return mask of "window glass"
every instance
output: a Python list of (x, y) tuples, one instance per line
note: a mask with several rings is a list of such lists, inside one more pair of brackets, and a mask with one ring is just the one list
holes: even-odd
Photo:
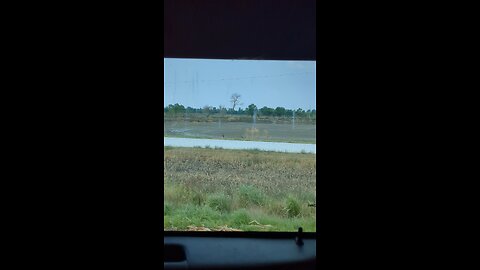
[(164, 59), (165, 70), (164, 93), (164, 230), (193, 231), (295, 231), (301, 226), (307, 232), (315, 231), (316, 223), (316, 61), (217, 60), (195, 59)]

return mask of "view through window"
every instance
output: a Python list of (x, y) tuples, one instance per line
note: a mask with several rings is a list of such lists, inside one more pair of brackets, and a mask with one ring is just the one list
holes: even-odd
[(316, 61), (218, 60), (194, 59), (164, 59), (165, 72), (164, 91), (164, 230), (189, 231), (295, 231), (301, 226), (307, 232), (316, 231)]

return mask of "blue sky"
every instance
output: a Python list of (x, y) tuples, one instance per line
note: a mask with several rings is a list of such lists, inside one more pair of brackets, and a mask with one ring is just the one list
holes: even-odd
[(230, 98), (233, 93), (241, 94), (242, 109), (253, 103), (259, 108), (264, 106), (271, 107), (284, 107), (288, 109), (316, 109), (316, 61), (286, 61), (230, 60), (180, 59), (164, 59), (164, 106), (176, 103), (196, 108), (202, 107), (206, 105), (217, 107), (221, 105), (231, 108)]

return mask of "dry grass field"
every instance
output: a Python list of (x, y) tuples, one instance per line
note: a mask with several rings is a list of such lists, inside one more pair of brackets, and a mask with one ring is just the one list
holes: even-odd
[(234, 150), (191, 148), (175, 148), (165, 147), (164, 170), (164, 230), (220, 230), (265, 231), (294, 231), (301, 225), (305, 231), (315, 231), (316, 217), (316, 208), (309, 206), (316, 200), (316, 154), (299, 154), (268, 152), (252, 150)]

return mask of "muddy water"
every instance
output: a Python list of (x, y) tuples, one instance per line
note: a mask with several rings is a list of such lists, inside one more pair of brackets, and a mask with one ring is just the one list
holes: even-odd
[(283, 143), (279, 142), (264, 142), (250, 141), (228, 140), (204, 139), (182, 138), (178, 138), (164, 137), (164, 146), (183, 147), (208, 147), (212, 148), (219, 147), (226, 149), (257, 149), (265, 151), (287, 152), (296, 153), (312, 153), (316, 154), (316, 144)]

